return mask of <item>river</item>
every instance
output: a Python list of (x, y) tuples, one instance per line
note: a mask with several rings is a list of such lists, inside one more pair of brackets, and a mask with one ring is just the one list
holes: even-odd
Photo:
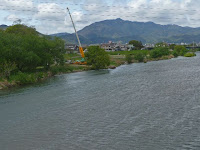
[(200, 53), (197, 53), (197, 57), (189, 58), (180, 57), (175, 59), (127, 65), (121, 66), (114, 70), (91, 71), (61, 75), (52, 78), (45, 82), (31, 86), (5, 91), (0, 91), (0, 150), (133, 150), (174, 150), (200, 149)]

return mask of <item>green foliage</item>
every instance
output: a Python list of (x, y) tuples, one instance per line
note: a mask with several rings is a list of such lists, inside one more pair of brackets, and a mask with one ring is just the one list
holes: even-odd
[(179, 56), (177, 52), (175, 51), (173, 51), (172, 54), (175, 58)]
[(188, 51), (184, 46), (178, 45), (176, 47), (175, 45), (174, 51), (177, 52), (178, 55), (180, 56), (184, 56)]
[(155, 47), (168, 47), (168, 44), (164, 42), (162, 42), (155, 44)]
[(133, 40), (128, 42), (130, 43), (128, 44), (131, 44), (136, 48), (134, 49), (141, 50), (139, 49), (143, 48), (142, 42), (140, 41)]
[(150, 51), (148, 50), (136, 50), (132, 51), (118, 51), (110, 52), (106, 52), (110, 55), (125, 55), (129, 54), (134, 55), (138, 53), (142, 53), (144, 55), (148, 55)]
[(27, 84), (35, 83), (37, 80), (34, 74), (31, 74), (19, 72), (18, 74), (17, 72), (17, 74), (10, 77), (11, 82), (12, 80), (18, 83), (19, 84), (24, 84), (22, 85)]
[(9, 77), (11, 73), (11, 71), (15, 70), (16, 69), (16, 65), (10, 62), (4, 61), (5, 60), (0, 60), (0, 77), (4, 78), (2, 77), (8, 78), (9, 78)]
[(155, 48), (155, 49), (151, 51), (150, 56), (153, 58), (158, 58), (166, 55), (170, 55), (168, 54), (170, 53), (168, 48), (164, 47), (157, 47), (159, 48)]
[(26, 71), (32, 71), (36, 69), (37, 67), (42, 66), (47, 69), (49, 69), (52, 64), (64, 64), (64, 56), (65, 52), (64, 47), (64, 41), (60, 39), (56, 38), (52, 38), (39, 35), (35, 29), (24, 25), (19, 25), (19, 24), (7, 28), (5, 32), (0, 32), (0, 61), (1, 59), (0, 65), (2, 65), (2, 59), (4, 63), (5, 62), (9, 62), (9, 64), (15, 64), (17, 69), (23, 72)]
[(12, 26), (11, 26), (6, 29), (5, 32), (7, 33), (11, 33), (17, 35), (15, 34), (22, 35), (37, 35), (38, 33), (35, 28), (26, 26), (27, 25), (17, 24)]
[(129, 65), (130, 64), (132, 63), (132, 59), (133, 59), (131, 55), (129, 54), (128, 53), (125, 57), (125, 59)]
[(30, 84), (35, 83), (38, 81), (39, 81), (47, 77), (48, 76), (47, 73), (43, 72), (33, 73), (27, 73), (19, 72), (15, 74), (10, 76), (10, 81), (15, 81), (17, 84), (22, 85)]
[(104, 69), (108, 66), (110, 65), (110, 58), (108, 54), (106, 53), (104, 49), (102, 49), (98, 46), (92, 46), (88, 47), (88, 52), (84, 55), (86, 55), (86, 60), (88, 65), (92, 65), (92, 69), (98, 70), (99, 69)]
[(51, 71), (53, 75), (55, 75), (59, 73), (61, 73), (72, 72), (73, 70), (71, 68), (64, 65), (63, 66), (59, 65), (60, 66), (55, 66), (51, 67), (50, 71)]
[(0, 29), (0, 33), (3, 33), (5, 31), (2, 29)]
[(183, 56), (186, 57), (193, 57), (197, 55), (194, 53), (188, 52), (190, 53), (187, 53)]
[(196, 51), (200, 51), (200, 48), (197, 48)]
[(138, 61), (139, 62), (144, 62), (144, 54), (142, 53), (137, 53), (134, 55), (134, 59)]
[(176, 45), (177, 44), (172, 44), (168, 47), (173, 50), (174, 50), (174, 49)]

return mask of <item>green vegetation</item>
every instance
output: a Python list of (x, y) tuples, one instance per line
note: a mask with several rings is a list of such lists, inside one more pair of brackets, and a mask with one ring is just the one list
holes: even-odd
[(172, 54), (175, 58), (179, 56), (178, 52), (177, 51), (173, 51)]
[(158, 42), (160, 43), (155, 44), (155, 47), (169, 47), (167, 43), (163, 42)]
[(85, 54), (86, 58), (87, 64), (92, 66), (92, 69), (98, 70), (99, 69), (103, 69), (107, 68), (110, 64), (110, 58), (108, 54), (106, 53), (104, 49), (102, 49), (98, 46), (91, 46), (89, 47), (88, 48), (88, 52)]
[(63, 73), (72, 72), (72, 69), (64, 65), (62, 66), (53, 66), (50, 68), (50, 72), (54, 75), (55, 75), (59, 73)]
[(82, 58), (80, 54), (74, 54), (76, 53), (72, 54), (74, 53), (70, 54), (64, 54), (65, 61), (66, 60), (73, 60), (71, 61), (81, 60), (81, 58)]
[(180, 45), (176, 45), (174, 49), (174, 50), (178, 55), (179, 56), (184, 56), (188, 51), (185, 47)]
[(26, 25), (16, 25), (14, 26), (8, 27), (5, 31), (0, 33), (0, 64), (10, 63), (16, 65), (16, 70), (22, 71), (22, 72), (26, 71), (35, 70), (38, 66), (42, 66), (47, 69), (49, 69), (52, 64), (62, 64), (64, 63), (64, 59), (63, 54), (65, 53), (64, 46), (64, 42), (58, 38), (52, 39), (48, 37), (40, 36), (33, 28), (25, 26)]
[(184, 57), (192, 57), (196, 56), (196, 54), (192, 52), (189, 52), (185, 54)]
[[(169, 59), (175, 57), (174, 55), (173, 57), (173, 52), (170, 52), (168, 47), (158, 47), (152, 50), (141, 50), (125, 51), (110, 52), (106, 52), (112, 56), (111, 58), (112, 60), (112, 64), (114, 64), (113, 62), (114, 60), (117, 64), (117, 60), (119, 60), (119, 57), (121, 57), (121, 63), (123, 63), (123, 61), (126, 61), (127, 63), (144, 62), (146, 63), (148, 61), (158, 60)], [(118, 58), (116, 59), (112, 59), (115, 57), (114, 56)], [(124, 59), (123, 58), (124, 55)]]
[(127, 53), (125, 59), (128, 64), (131, 64), (132, 62), (132, 58), (133, 60), (132, 55), (128, 54)]
[(10, 81), (12, 82), (13, 81), (21, 85), (28, 84), (36, 83), (37, 82), (47, 77), (48, 75), (48, 74), (43, 72), (35, 73), (25, 73), (19, 72), (15, 74), (10, 76), (9, 82)]
[(129, 54), (134, 55), (138, 53), (143, 53), (145, 55), (149, 54), (150, 51), (148, 50), (134, 50), (130, 51), (118, 51), (110, 52), (106, 52), (110, 55), (125, 55)]
[(37, 82), (47, 77), (50, 73), (53, 70), (57, 67), (61, 67), (58, 70), (61, 72), (64, 70), (61, 69), (64, 64), (64, 56), (65, 52), (64, 45), (64, 41), (58, 38), (52, 38), (39, 34), (33, 27), (29, 27), (25, 25), (18, 24), (13, 26), (8, 27), (5, 31), (1, 30), (0, 33), (0, 77), (2, 82), (13, 82), (16, 84), (28, 84)]
[(134, 55), (134, 59), (138, 61), (139, 62), (144, 62), (144, 57), (146, 56), (142, 53), (137, 53)]
[(150, 56), (153, 58), (158, 58), (166, 55), (170, 55), (168, 54), (170, 53), (168, 48), (166, 47), (157, 47), (159, 48), (155, 48), (155, 49), (151, 51)]
[(129, 41), (129, 45), (130, 44), (134, 46), (136, 50), (141, 50), (139, 49), (143, 48), (142, 42), (141, 41), (131, 40), (133, 41)]
[(174, 49), (176, 45), (177, 44), (172, 44), (168, 47), (173, 50), (174, 50)]

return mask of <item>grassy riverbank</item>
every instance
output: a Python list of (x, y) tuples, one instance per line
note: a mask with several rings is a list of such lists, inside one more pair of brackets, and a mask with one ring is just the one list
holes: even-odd
[[(91, 70), (91, 67), (86, 65), (65, 64), (67, 65), (59, 65), (57, 66), (53, 65), (46, 71), (44, 67), (40, 67), (36, 68), (37, 69), (32, 72), (26, 72), (28, 71), (23, 72), (17, 71), (19, 72), (14, 72), (8, 77), (10, 78), (0, 78), (0, 89), (7, 89), (13, 87), (36, 83), (44, 80), (55, 75), (66, 73), (80, 72), (83, 71)], [(154, 61), (163, 60), (174, 58), (180, 56), (176, 51), (170, 51), (167, 49), (156, 49), (151, 51), (147, 50), (142, 50), (126, 51), (110, 52), (106, 52), (109, 54), (110, 60), (110, 66), (107, 67), (110, 68), (114, 68), (124, 64), (131, 63), (137, 63), (142, 62), (146, 63), (150, 61)], [(79, 60), (81, 59), (81, 55), (77, 54), (64, 54), (65, 61), (70, 60), (74, 61)], [(196, 56), (195, 53), (191, 52), (188, 52), (184, 53), (185, 58), (186, 57), (191, 57)]]
[(6, 78), (0, 78), (0, 90), (5, 89), (6, 89), (19, 86), (27, 85), (37, 83), (45, 80), (50, 77), (60, 74), (69, 73), (77, 72), (90, 70), (90, 67), (82, 65), (83, 66), (77, 65), (65, 65), (63, 66), (53, 66), (47, 71), (46, 71), (42, 68), (38, 68), (37, 71), (33, 72), (17, 72), (12, 74), (8, 79)]

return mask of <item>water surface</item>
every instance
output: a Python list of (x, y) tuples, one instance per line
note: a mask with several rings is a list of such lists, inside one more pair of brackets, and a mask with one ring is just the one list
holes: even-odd
[(0, 149), (3, 150), (90, 150), (125, 150), (136, 149), (140, 150), (187, 149), (200, 149), (200, 53), (197, 57), (191, 58), (185, 58), (181, 57), (169, 60), (128, 65), (121, 66), (114, 70), (91, 71), (57, 76), (44, 83), (13, 90), (0, 92)]

